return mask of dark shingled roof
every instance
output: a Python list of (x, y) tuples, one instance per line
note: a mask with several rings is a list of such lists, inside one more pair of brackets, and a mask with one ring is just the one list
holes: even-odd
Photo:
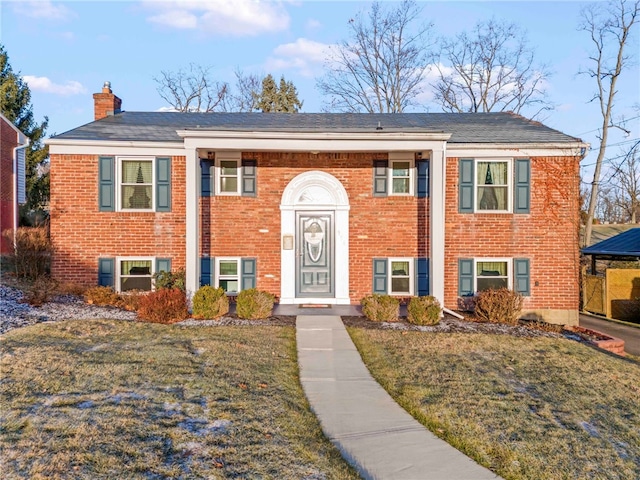
[(183, 142), (175, 131), (193, 129), (231, 131), (292, 132), (375, 132), (378, 125), (382, 127), (381, 132), (434, 133), (452, 133), (449, 143), (504, 143), (508, 144), (537, 143), (575, 143), (581, 140), (512, 113), (419, 113), (385, 114), (319, 113), (192, 113), (170, 112), (124, 112), (81, 126), (52, 138), (61, 140)]
[(640, 228), (633, 228), (624, 232), (595, 244), (586, 248), (582, 249), (582, 253), (588, 255), (626, 256), (635, 256), (640, 257)]

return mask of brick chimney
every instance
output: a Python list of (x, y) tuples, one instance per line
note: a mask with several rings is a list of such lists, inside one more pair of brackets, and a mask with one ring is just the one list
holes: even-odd
[(94, 101), (94, 120), (99, 120), (108, 116), (111, 116), (115, 114), (120, 113), (122, 100), (112, 93), (110, 81), (104, 83), (101, 93), (96, 93), (93, 95)]

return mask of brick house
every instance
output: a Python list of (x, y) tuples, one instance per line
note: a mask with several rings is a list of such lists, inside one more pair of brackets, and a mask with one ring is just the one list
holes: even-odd
[[(25, 149), (29, 144), (29, 139), (10, 121), (0, 112), (0, 233), (10, 230), (16, 231), (18, 224), (18, 205), (26, 203), (25, 170)], [(2, 235), (0, 242), (0, 254), (6, 254), (13, 252), (12, 241)]]
[(161, 269), (185, 269), (189, 292), (206, 283), (224, 287), (230, 293), (254, 286), (275, 294), (281, 304), (357, 304), (363, 296), (375, 292), (402, 296), (433, 294), (449, 309), (457, 309), (470, 294), (489, 287), (505, 286), (524, 293), (527, 314), (562, 324), (578, 324), (578, 212), (579, 166), (586, 145), (580, 140), (514, 114), (304, 114), (121, 112), (121, 100), (106, 86), (95, 96), (95, 121), (50, 139), (51, 179), (51, 236), (56, 251), (51, 271), (55, 277), (88, 285), (113, 285), (117, 290), (152, 289), (151, 275)]

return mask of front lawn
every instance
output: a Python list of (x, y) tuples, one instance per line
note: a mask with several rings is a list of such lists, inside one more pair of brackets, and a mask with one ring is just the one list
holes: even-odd
[(551, 338), (518, 338), (506, 335), (406, 332), (350, 328), (349, 332), (372, 374), (405, 409), (437, 435), (506, 479), (623, 479), (640, 478), (640, 365), (565, 339)]
[(295, 345), (295, 330), (290, 327), (182, 327), (106, 320), (90, 321), (84, 320), (45, 324), (14, 330), (2, 336), (0, 395), (0, 470), (3, 478), (56, 479), (270, 478), (279, 479), (349, 479), (358, 477), (324, 437), (299, 385)]

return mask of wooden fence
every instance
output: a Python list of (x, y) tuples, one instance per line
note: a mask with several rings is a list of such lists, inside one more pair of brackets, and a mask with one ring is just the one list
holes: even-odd
[(585, 275), (583, 285), (583, 309), (586, 311), (621, 320), (640, 321), (640, 269), (607, 269), (604, 276)]

